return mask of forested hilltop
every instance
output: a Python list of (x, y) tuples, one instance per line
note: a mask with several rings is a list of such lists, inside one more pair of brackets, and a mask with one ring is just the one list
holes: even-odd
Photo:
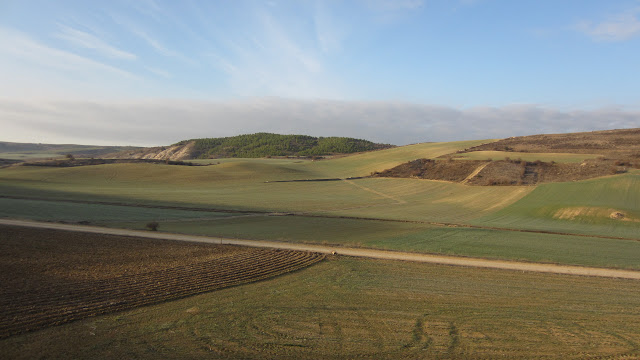
[(193, 144), (192, 153), (192, 158), (223, 158), (236, 157), (251, 158), (271, 156), (317, 156), (352, 153), (383, 149), (393, 147), (393, 145), (374, 143), (370, 141), (345, 137), (315, 137), (304, 135), (283, 135), (267, 133), (257, 133), (230, 137), (193, 139), (182, 141), (174, 145)]

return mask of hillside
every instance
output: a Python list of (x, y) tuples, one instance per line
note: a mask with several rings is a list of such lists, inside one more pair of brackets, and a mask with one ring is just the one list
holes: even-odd
[(532, 153), (549, 153), (600, 154), (604, 156), (615, 158), (626, 157), (633, 155), (640, 156), (640, 128), (624, 129), (562, 134), (546, 134), (512, 137), (470, 148), (464, 152), (483, 151), (499, 151)]
[(63, 157), (69, 153), (77, 157), (100, 157), (110, 153), (118, 152), (127, 150), (130, 151), (139, 149), (138, 147), (126, 146), (104, 146), (86, 145), (64, 144), (44, 144), (28, 143), (0, 142), (0, 159), (22, 160), (26, 160)]
[(407, 162), (386, 170), (373, 173), (377, 177), (415, 178), (459, 182), (474, 185), (534, 185), (542, 183), (574, 181), (624, 173), (633, 168), (640, 168), (640, 129), (626, 129), (580, 133), (540, 135), (514, 137), (471, 147), (437, 159), (421, 158)]
[(168, 160), (178, 160), (206, 158), (255, 158), (275, 156), (299, 156), (308, 157), (355, 153), (389, 148), (393, 145), (375, 143), (366, 140), (343, 137), (315, 137), (303, 135), (283, 135), (267, 133), (252, 134), (218, 138), (205, 138), (185, 140), (170, 146), (143, 149), (136, 151), (130, 151), (110, 155), (116, 158), (134, 158)]

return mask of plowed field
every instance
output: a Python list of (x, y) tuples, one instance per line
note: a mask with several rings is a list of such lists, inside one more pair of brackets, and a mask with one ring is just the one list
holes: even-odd
[(264, 279), (303, 268), (324, 259), (321, 254), (286, 250), (247, 248), (232, 246), (178, 243), (126, 237), (0, 226), (0, 328), (0, 338), (88, 317), (161, 302)]

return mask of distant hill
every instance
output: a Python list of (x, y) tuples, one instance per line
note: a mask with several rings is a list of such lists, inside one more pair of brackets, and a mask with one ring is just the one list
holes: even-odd
[(473, 147), (436, 159), (417, 159), (374, 174), (378, 177), (394, 177), (452, 181), (473, 185), (535, 185), (541, 183), (574, 181), (609, 175), (624, 173), (632, 169), (640, 169), (640, 129), (613, 130), (560, 134), (548, 134), (514, 137), (500, 140)]
[(127, 150), (136, 150), (140, 147), (120, 146), (102, 146), (86, 145), (64, 144), (50, 144), (28, 143), (0, 142), (0, 159), (27, 160), (63, 157), (68, 154), (72, 154), (76, 157), (100, 157), (107, 154)]
[(306, 156), (304, 157), (355, 153), (389, 148), (395, 146), (386, 144), (378, 144), (370, 141), (345, 137), (315, 137), (304, 135), (283, 135), (267, 133), (252, 134), (217, 138), (206, 138), (185, 140), (170, 146), (165, 147), (147, 148), (135, 151), (128, 151), (111, 155), (117, 158), (132, 158), (170, 160), (179, 160), (205, 158), (230, 158), (234, 157), (247, 158), (256, 158), (272, 156)]
[(594, 153), (613, 158), (625, 158), (631, 156), (640, 157), (640, 128), (633, 129), (622, 129), (560, 134), (546, 134), (512, 137), (467, 149), (466, 152), (477, 151), (498, 151), (532, 153)]

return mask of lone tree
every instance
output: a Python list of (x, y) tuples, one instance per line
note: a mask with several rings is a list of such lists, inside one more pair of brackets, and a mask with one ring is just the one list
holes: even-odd
[(69, 153), (65, 155), (66, 159), (72, 161), (76, 160), (75, 159), (74, 155), (70, 153)]
[(157, 231), (158, 227), (159, 227), (159, 223), (154, 221), (153, 222), (149, 222), (146, 226), (150, 231)]

